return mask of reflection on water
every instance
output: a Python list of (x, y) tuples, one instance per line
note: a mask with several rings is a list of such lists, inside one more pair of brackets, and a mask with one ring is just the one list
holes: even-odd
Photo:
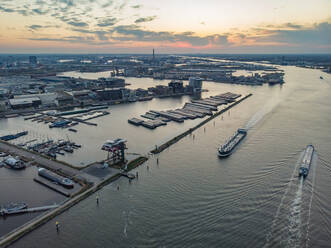
[[(331, 91), (328, 83), (319, 81), (320, 71), (285, 66), (285, 83), (282, 88), (265, 86), (253, 87), (212, 83), (203, 83), (210, 90), (204, 96), (212, 95), (226, 91), (245, 94), (251, 91), (254, 95), (232, 109), (230, 113), (222, 115), (172, 146), (160, 154), (149, 159), (146, 164), (138, 168), (140, 178), (130, 183), (124, 178), (103, 188), (100, 192), (100, 203), (98, 207), (93, 196), (89, 198), (57, 217), (61, 224), (61, 234), (57, 234), (54, 229), (54, 223), (50, 222), (15, 243), (13, 247), (34, 247), (36, 239), (41, 247), (106, 247), (110, 244), (114, 247), (262, 247), (267, 243), (267, 247), (285, 247), (289, 241), (290, 216), (299, 205), (293, 203), (300, 198), (300, 222), (294, 221), (300, 229), (300, 248), (306, 244), (310, 247), (327, 247), (331, 242), (330, 220), (331, 216), (330, 180), (331, 170), (324, 164), (330, 164), (331, 158), (330, 126), (331, 118)], [(184, 97), (176, 99), (161, 99), (150, 102), (110, 107), (111, 115), (98, 119), (98, 128), (80, 126), (81, 130), (71, 137), (84, 144), (93, 143), (86, 152), (93, 158), (99, 156), (98, 145), (105, 137), (124, 136), (128, 138), (129, 151), (146, 151), (151, 144), (159, 143), (189, 127), (193, 122), (188, 121), (183, 124), (174, 124), (152, 131), (138, 127), (131, 127), (126, 124), (127, 116), (136, 116), (150, 108), (164, 109), (182, 105), (188, 98)], [(263, 107), (268, 109), (262, 117), (255, 121), (246, 138), (229, 158), (220, 160), (217, 156), (217, 148), (240, 127), (244, 127)], [(295, 177), (297, 162), (301, 152), (310, 143), (314, 144), (319, 157), (326, 161), (307, 177), (300, 188), (300, 180)], [(331, 82), (330, 75), (323, 74), (324, 81)], [(273, 233), (268, 242), (266, 238), (269, 232)], [(264, 107), (270, 100), (272, 108)], [(83, 132), (88, 138), (79, 137)], [(138, 87), (143, 87), (143, 83), (136, 83)], [(118, 184), (121, 190), (115, 190)], [(317, 179), (313, 183), (313, 175)], [(152, 79), (138, 79), (147, 81)], [(59, 134), (64, 130), (58, 130)]]

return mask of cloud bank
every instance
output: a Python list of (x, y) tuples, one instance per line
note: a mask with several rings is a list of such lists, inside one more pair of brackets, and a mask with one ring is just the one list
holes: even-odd
[[(89, 45), (94, 49), (98, 46), (102, 47), (123, 48), (150, 49), (151, 46), (170, 51), (199, 52), (227, 52), (236, 51), (249, 52), (253, 51), (270, 52), (276, 51), (305, 52), (309, 49), (313, 52), (318, 51), (331, 52), (331, 20), (305, 25), (299, 23), (267, 24), (248, 28), (244, 30), (234, 29), (229, 31), (202, 35), (190, 30), (183, 32), (178, 32), (167, 30), (160, 31), (151, 29), (145, 26), (159, 18), (157, 15), (142, 16), (138, 13), (144, 6), (139, 4), (135, 5), (129, 5), (127, 0), (118, 1), (106, 0), (58, 0), (54, 1), (38, 0), (22, 0), (19, 5), (13, 1), (3, 1), (0, 5), (0, 12), (8, 15), (17, 14), (27, 18), (36, 16), (45, 18), (45, 23), (36, 23), (25, 26), (26, 31), (30, 32), (31, 36), (23, 38), (34, 42), (55, 43), (59, 46), (70, 43), (85, 45), (88, 50)], [(129, 10), (133, 11), (131, 16), (123, 15)], [(201, 22), (200, 25), (206, 26), (205, 22)], [(62, 35), (64, 31), (71, 34)]]

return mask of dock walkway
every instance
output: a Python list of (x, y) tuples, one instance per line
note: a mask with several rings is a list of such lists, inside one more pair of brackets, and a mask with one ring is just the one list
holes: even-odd
[(43, 206), (39, 207), (29, 208), (18, 210), (7, 212), (4, 213), (4, 215), (10, 215), (26, 213), (37, 212), (41, 211), (45, 211), (59, 207), (59, 205), (55, 204), (56, 205)]
[(71, 178), (78, 177), (88, 182), (94, 183), (94, 184), (99, 182), (100, 180), (98, 178), (83, 172), (59, 161), (50, 159), (42, 156), (42, 155), (25, 150), (26, 149), (19, 148), (15, 146), (2, 141), (0, 141), (0, 150), (4, 151), (8, 151), (8, 153), (15, 154), (19, 156), (22, 156), (30, 160), (33, 160), (42, 166), (48, 169), (61, 172)]

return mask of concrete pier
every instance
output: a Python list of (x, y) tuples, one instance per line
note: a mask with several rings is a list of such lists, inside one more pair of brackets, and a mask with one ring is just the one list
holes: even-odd
[(39, 207), (29, 208), (13, 211), (3, 214), (6, 215), (4, 216), (9, 215), (20, 214), (27, 213), (43, 211), (45, 211), (59, 207), (60, 206), (56, 204), (54, 205), (45, 206)]
[[(15, 241), (36, 228), (47, 222), (68, 209), (81, 201), (100, 189), (104, 186), (116, 180), (121, 177), (121, 173), (112, 174), (102, 179), (96, 177), (80, 171), (80, 177), (86, 177), (81, 179), (87, 180), (88, 188), (79, 193), (72, 196), (66, 201), (61, 204), (56, 208), (48, 210), (49, 211), (33, 220), (14, 230), (6, 235), (2, 236), (0, 240), (0, 247), (7, 247)], [(148, 158), (141, 156), (129, 162), (127, 166), (127, 172), (137, 167), (146, 161)]]
[(246, 96), (231, 104), (225, 108), (219, 111), (208, 118), (204, 120), (194, 127), (173, 138), (165, 143), (157, 147), (151, 151), (151, 153), (156, 154), (161, 152), (173, 144), (177, 142), (181, 139), (190, 134), (195, 130), (207, 123), (211, 120), (215, 118), (225, 112), (229, 110), (233, 107), (246, 99), (251, 96), (253, 95), (251, 94), (246, 95)]

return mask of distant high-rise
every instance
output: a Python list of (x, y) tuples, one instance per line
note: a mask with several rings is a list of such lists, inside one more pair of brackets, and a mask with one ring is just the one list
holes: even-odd
[(153, 62), (155, 59), (155, 52), (153, 47)]
[(199, 77), (190, 77), (189, 80), (189, 86), (193, 88), (193, 92), (195, 93), (197, 92), (201, 92), (202, 84), (202, 79)]
[(36, 65), (37, 63), (37, 57), (35, 56), (29, 56), (29, 61), (30, 65)]

